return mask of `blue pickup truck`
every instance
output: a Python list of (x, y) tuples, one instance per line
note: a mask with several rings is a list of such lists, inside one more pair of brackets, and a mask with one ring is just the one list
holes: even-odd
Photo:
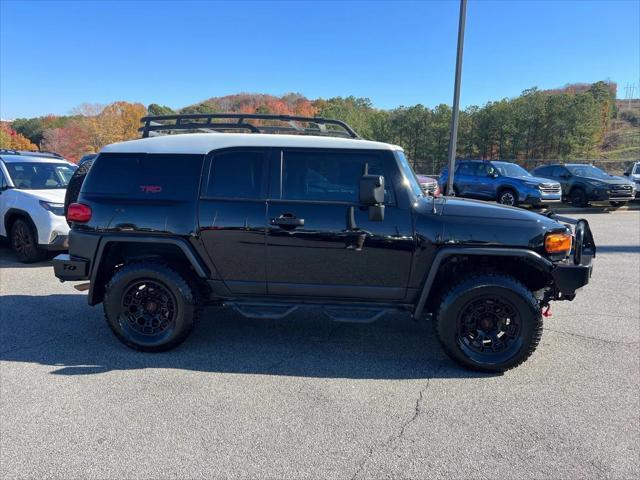
[[(562, 193), (560, 183), (544, 178), (535, 177), (518, 165), (510, 162), (478, 160), (461, 160), (456, 162), (456, 167), (454, 181), (454, 192), (456, 196), (496, 201), (504, 205), (515, 206), (526, 204), (537, 207), (545, 203), (561, 202)], [(439, 179), (440, 189), (445, 191), (448, 175), (448, 170), (444, 169)]]

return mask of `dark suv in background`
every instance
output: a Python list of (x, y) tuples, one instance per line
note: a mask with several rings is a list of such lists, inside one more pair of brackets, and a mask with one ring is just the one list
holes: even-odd
[[(469, 160), (461, 160), (456, 162), (456, 168), (454, 180), (454, 192), (456, 196), (487, 200), (493, 200), (508, 206), (517, 206), (521, 204), (527, 204), (538, 207), (545, 203), (561, 201), (561, 188), (558, 182), (542, 178), (537, 178), (515, 163), (499, 161)], [(440, 189), (445, 190), (449, 171), (445, 169), (439, 179)]]
[(570, 202), (574, 207), (586, 207), (590, 201), (609, 201), (612, 206), (622, 206), (635, 197), (635, 184), (624, 177), (613, 176), (592, 165), (586, 164), (552, 164), (538, 167), (533, 171), (535, 175), (559, 181), (562, 186), (563, 199)]

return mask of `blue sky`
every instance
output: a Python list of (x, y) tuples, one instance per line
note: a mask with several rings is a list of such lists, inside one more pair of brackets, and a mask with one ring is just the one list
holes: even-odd
[[(167, 104), (175, 109), (211, 97), (241, 92), (282, 93), (297, 91), (311, 98), (351, 95), (369, 97), (377, 107), (385, 108), (420, 103), (429, 106), (452, 102), (453, 79), (459, 2), (455, 1), (395, 2), (234, 2), (22, 1), (0, 0), (0, 118), (6, 119), (47, 114), (64, 114), (83, 102), (102, 103), (120, 100)], [(609, 79), (619, 84), (619, 96), (623, 97), (625, 84), (640, 82), (640, 1), (495, 1), (469, 0), (461, 98), (462, 106), (515, 96), (528, 87), (553, 88), (569, 83)]]

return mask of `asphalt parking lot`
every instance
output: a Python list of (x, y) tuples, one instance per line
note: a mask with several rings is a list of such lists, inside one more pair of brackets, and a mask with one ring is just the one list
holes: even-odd
[(245, 320), (233, 312), (212, 310), (182, 347), (164, 354), (140, 354), (127, 349), (114, 339), (103, 320), (101, 307), (88, 307), (83, 294), (56, 280), (48, 263), (27, 266), (16, 263), (8, 249), (0, 248), (0, 477), (5, 478), (225, 478), (639, 478), (640, 470), (640, 211), (620, 211), (613, 213), (587, 214), (599, 247), (592, 283), (582, 290), (574, 302), (555, 303), (538, 350), (523, 366), (499, 376), (471, 373), (456, 366), (442, 352), (428, 324), (415, 323), (403, 316), (390, 316), (371, 325), (337, 324), (311, 312), (280, 321)]

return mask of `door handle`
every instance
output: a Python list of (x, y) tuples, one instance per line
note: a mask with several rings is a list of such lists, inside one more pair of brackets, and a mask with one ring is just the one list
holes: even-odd
[(276, 218), (271, 218), (271, 224), (274, 225), (285, 228), (295, 228), (300, 226), (304, 226), (304, 219), (298, 218), (292, 214), (285, 213)]

